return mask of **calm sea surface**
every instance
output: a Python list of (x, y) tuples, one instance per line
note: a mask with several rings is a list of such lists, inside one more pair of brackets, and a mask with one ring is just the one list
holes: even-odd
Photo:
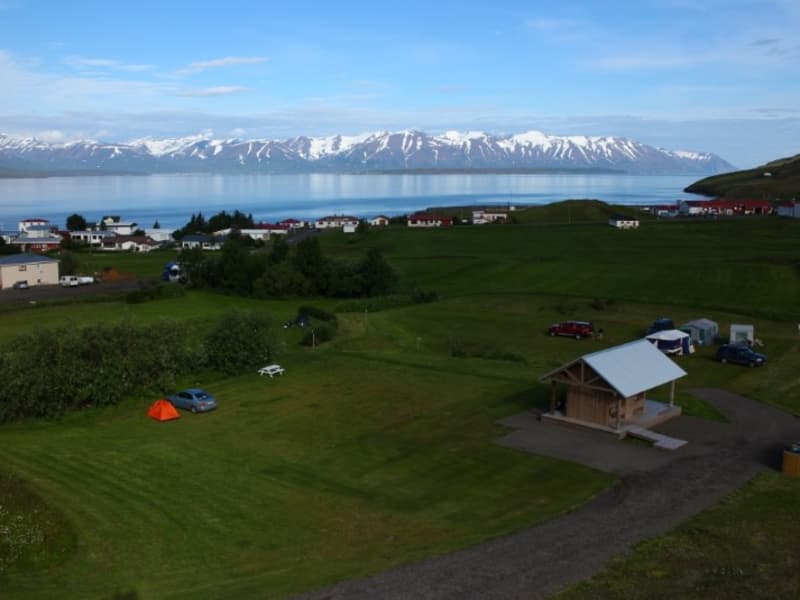
[(239, 175), (182, 174), (174, 175), (79, 177), (36, 179), (0, 179), (0, 229), (15, 229), (18, 219), (40, 217), (63, 225), (66, 216), (76, 212), (91, 221), (112, 213), (149, 228), (157, 219), (163, 227), (181, 227), (193, 212), (202, 211), (207, 217), (223, 209), (244, 211), (261, 220), (272, 221), (287, 218), (316, 218), (335, 213), (367, 217), (378, 214), (397, 215), (432, 206), (470, 205), (544, 204), (570, 198), (593, 198), (611, 203), (632, 204), (671, 203), (677, 199), (691, 197), (681, 191), (699, 177), (692, 176), (560, 175), (344, 175), (322, 174), (286, 175)]

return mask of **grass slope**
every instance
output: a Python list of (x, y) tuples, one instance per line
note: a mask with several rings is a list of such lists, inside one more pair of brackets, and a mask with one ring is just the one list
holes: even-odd
[(800, 154), (792, 157), (777, 160), (756, 168), (711, 176), (698, 181), (687, 187), (685, 191), (693, 193), (736, 199), (790, 200), (800, 198)]
[[(679, 322), (703, 316), (718, 320), (723, 332), (730, 322), (753, 322), (770, 358), (763, 370), (716, 364), (711, 347), (678, 361), (690, 374), (679, 385), (678, 401), (691, 414), (720, 417), (684, 392), (691, 386), (719, 385), (800, 413), (800, 341), (797, 335), (798, 278), (794, 245), (798, 225), (779, 220), (757, 219), (702, 223), (654, 224), (636, 232), (618, 232), (606, 226), (506, 226), (429, 231), (390, 229), (357, 236), (323, 235), (325, 250), (345, 259), (362, 255), (366, 247), (380, 247), (400, 273), (403, 288), (421, 287), (438, 291), (441, 301), (376, 312), (359, 309), (359, 302), (317, 301), (330, 308), (341, 304), (339, 339), (313, 351), (298, 348), (299, 330), (278, 330), (286, 376), (269, 380), (248, 373), (231, 379), (200, 372), (181, 383), (208, 387), (221, 401), (216, 413), (156, 424), (143, 416), (153, 397), (128, 398), (115, 408), (71, 414), (60, 421), (22, 423), (0, 427), (0, 465), (15, 479), (0, 479), (0, 503), (14, 495), (19, 479), (53, 518), (29, 518), (30, 532), (47, 527), (58, 542), (49, 550), (27, 548), (38, 559), (20, 558), (0, 579), (3, 598), (102, 598), (117, 594), (143, 598), (278, 597), (468, 545), (543, 520), (581, 503), (611, 482), (608, 477), (584, 468), (495, 447), (496, 418), (547, 402), (547, 387), (536, 382), (541, 374), (581, 354), (638, 337), (654, 317), (667, 314)], [(260, 301), (190, 291), (185, 297), (135, 305), (113, 302), (29, 308), (0, 313), (0, 340), (42, 326), (119, 320), (150, 321), (165, 317), (182, 320), (198, 334), (229, 307), (265, 311), (281, 322), (296, 312), (298, 301)], [(569, 318), (590, 319), (605, 330), (605, 339), (577, 341), (543, 335), (548, 323)], [(119, 271), (161, 269), (161, 257), (114, 256)], [(770, 533), (772, 525), (753, 520), (753, 536)], [(744, 505), (757, 514), (758, 498), (744, 497)], [(0, 545), (0, 561), (12, 555)]]

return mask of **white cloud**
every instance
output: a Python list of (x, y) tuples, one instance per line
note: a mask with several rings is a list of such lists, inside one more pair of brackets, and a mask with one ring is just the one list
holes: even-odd
[(203, 88), (185, 89), (175, 92), (175, 95), (190, 97), (209, 97), (231, 95), (245, 92), (249, 90), (249, 88), (242, 86), (213, 86)]
[(202, 72), (211, 69), (246, 64), (256, 64), (268, 61), (269, 57), (240, 57), (230, 56), (221, 58), (202, 61), (196, 61), (191, 63), (186, 67), (176, 72), (179, 74), (190, 74)]
[(130, 64), (124, 63), (118, 60), (101, 58), (87, 58), (74, 55), (64, 58), (64, 63), (74, 68), (86, 68), (105, 69), (114, 71), (135, 72), (142, 72), (154, 70), (156, 66), (147, 64)]

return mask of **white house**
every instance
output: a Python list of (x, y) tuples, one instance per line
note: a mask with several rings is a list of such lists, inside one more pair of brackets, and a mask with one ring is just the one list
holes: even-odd
[(148, 252), (157, 248), (159, 243), (145, 236), (123, 236), (117, 235), (108, 237), (103, 240), (102, 249), (108, 251), (119, 251)]
[(342, 228), (344, 233), (349, 234), (356, 233), (357, 227), (357, 225), (353, 225), (352, 223), (346, 223)]
[(379, 215), (369, 220), (369, 224), (372, 226), (378, 226), (380, 227), (389, 225), (389, 218), (383, 215)]
[(304, 228), (309, 226), (307, 221), (300, 220), (292, 218), (284, 219), (277, 224), (286, 226), (290, 229), (299, 229)]
[(359, 219), (353, 216), (337, 215), (332, 216), (327, 216), (317, 220), (314, 224), (315, 228), (320, 229), (343, 228), (345, 225), (350, 224), (354, 226), (358, 226)]
[(132, 222), (122, 222), (120, 216), (104, 216), (98, 224), (97, 228), (112, 232), (118, 235), (132, 235), (137, 228), (137, 224)]
[(24, 252), (34, 251), (41, 252), (59, 248), (63, 239), (60, 235), (53, 233), (50, 226), (46, 224), (29, 224), (11, 241), (11, 244), (19, 247)]
[(175, 230), (173, 229), (152, 228), (148, 228), (144, 230), (146, 236), (157, 242), (162, 243), (168, 243), (174, 241), (173, 234)]
[(195, 234), (183, 237), (180, 242), (180, 246), (184, 249), (199, 248), (206, 250), (219, 250), (221, 247), (220, 239), (210, 235)]
[(35, 218), (29, 219), (24, 219), (18, 222), (18, 232), (28, 232), (32, 228), (39, 228), (45, 226), (49, 228), (49, 222), (47, 219)]
[(79, 231), (73, 231), (69, 233), (71, 240), (77, 242), (84, 243), (91, 246), (96, 247), (102, 246), (104, 240), (115, 235), (113, 232), (100, 230), (81, 230)]
[(238, 231), (243, 236), (247, 236), (254, 240), (265, 241), (269, 240), (270, 236), (270, 231), (265, 228), (244, 228), (240, 229), (230, 228), (226, 228), (213, 232), (214, 237), (226, 237), (231, 234), (234, 230)]
[(507, 221), (508, 216), (506, 212), (488, 209), (480, 209), (472, 212), (472, 223), (476, 225)]
[(789, 201), (780, 203), (777, 208), (777, 212), (778, 216), (781, 216), (793, 218), (800, 218), (800, 202), (796, 201)]
[(613, 227), (620, 229), (637, 229), (640, 223), (639, 220), (633, 217), (624, 216), (618, 215), (610, 217), (608, 223)]
[(56, 285), (58, 281), (58, 269), (59, 261), (49, 257), (32, 254), (17, 254), (0, 257), (0, 289), (9, 289), (18, 281), (25, 281), (29, 286), (42, 285)]

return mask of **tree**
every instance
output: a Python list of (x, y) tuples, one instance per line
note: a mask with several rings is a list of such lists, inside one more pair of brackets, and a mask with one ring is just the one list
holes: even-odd
[(276, 235), (272, 237), (270, 251), (268, 255), (268, 263), (271, 265), (275, 265), (285, 261), (289, 253), (289, 248), (284, 235)]
[(140, 228), (137, 228), (133, 233), (132, 235), (137, 236), (144, 236), (146, 235), (145, 231)]
[(156, 220), (153, 224), (152, 229), (159, 229), (161, 228), (160, 224), (158, 220)]
[(385, 259), (380, 251), (374, 248), (369, 250), (366, 257), (359, 267), (358, 272), (360, 276), (363, 287), (363, 294), (367, 296), (379, 295), (388, 293), (397, 281), (397, 275)]
[(71, 252), (65, 252), (62, 256), (59, 265), (59, 269), (60, 275), (74, 275), (77, 273), (79, 266), (78, 258)]
[(369, 225), (367, 221), (363, 219), (361, 219), (358, 224), (356, 228), (356, 232), (359, 233), (363, 233), (367, 232)]
[(66, 228), (70, 231), (81, 231), (87, 229), (87, 222), (85, 218), (79, 214), (75, 213), (66, 218)]
[(224, 315), (205, 339), (205, 348), (208, 366), (225, 373), (235, 374), (249, 367), (262, 366), (274, 361), (275, 357), (273, 337), (269, 318), (259, 314), (244, 312), (234, 312)]

